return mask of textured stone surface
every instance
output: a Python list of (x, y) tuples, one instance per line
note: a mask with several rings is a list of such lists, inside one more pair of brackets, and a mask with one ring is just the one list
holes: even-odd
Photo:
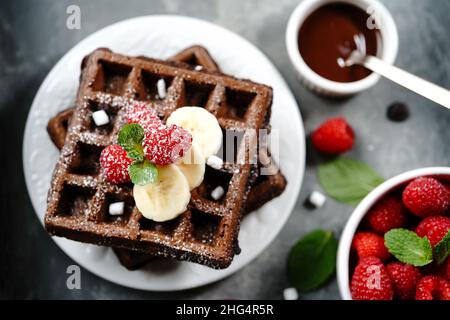
[[(340, 233), (353, 208), (329, 200), (323, 208), (313, 211), (305, 209), (302, 204), (311, 191), (319, 188), (316, 176), (316, 165), (322, 160), (309, 149), (306, 175), (300, 197), (289, 221), (278, 237), (263, 254), (241, 271), (230, 277), (217, 283), (193, 290), (171, 293), (153, 293), (126, 289), (103, 280), (82, 270), (82, 290), (70, 290), (66, 288), (66, 267), (73, 263), (53, 242), (45, 233), (34, 213), (27, 194), (22, 172), (21, 149), (24, 125), (30, 105), (40, 84), (55, 62), (71, 47), (91, 33), (114, 22), (140, 15), (153, 14), (176, 14), (192, 16), (211, 21), (230, 29), (248, 39), (268, 55), (287, 80), (299, 103), (308, 133), (326, 118), (335, 115), (344, 115), (355, 128), (358, 139), (357, 147), (350, 155), (369, 163), (386, 177), (414, 168), (438, 165), (450, 165), (450, 112), (383, 79), (376, 87), (350, 99), (335, 101), (318, 97), (308, 91), (297, 82), (286, 53), (284, 42), (285, 25), (298, 0), (218, 1), (126, 1), (49, 1), (21, 1), (0, 2), (0, 133), (3, 140), (0, 162), (2, 170), (0, 196), (0, 251), (2, 255), (0, 266), (0, 298), (74, 298), (113, 299), (190, 298), (194, 299), (235, 298), (281, 299), (284, 288), (288, 287), (285, 270), (286, 255), (292, 244), (305, 233), (316, 228), (330, 229)], [(446, 0), (385, 0), (386, 6), (391, 10), (399, 28), (400, 48), (397, 65), (450, 89), (450, 41), (447, 30), (450, 20), (450, 2)], [(391, 123), (386, 118), (386, 108), (394, 101), (403, 101), (411, 107), (411, 118), (402, 123)], [(66, 28), (66, 7), (71, 4), (79, 4), (82, 13), (81, 30), (71, 31)], [(339, 295), (335, 279), (322, 289), (300, 297), (304, 299), (338, 299)]]

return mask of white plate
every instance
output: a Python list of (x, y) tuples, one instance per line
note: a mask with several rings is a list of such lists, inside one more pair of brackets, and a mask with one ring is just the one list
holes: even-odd
[(149, 266), (140, 270), (131, 272), (120, 265), (112, 250), (56, 237), (52, 237), (60, 248), (77, 263), (98, 276), (118, 284), (143, 290), (168, 291), (192, 288), (213, 282), (232, 274), (247, 264), (261, 253), (277, 235), (290, 215), (299, 193), (304, 171), (305, 151), (305, 142), (304, 131), (298, 107), (292, 94), (279, 73), (265, 55), (250, 43), (239, 36), (223, 28), (201, 20), (176, 16), (145, 16), (120, 22), (107, 27), (91, 35), (71, 49), (54, 67), (42, 84), (33, 102), (26, 125), (23, 147), (24, 171), (27, 186), (35, 211), (42, 224), (46, 208), (46, 196), (54, 166), (58, 158), (58, 151), (52, 144), (46, 132), (47, 121), (58, 112), (72, 105), (77, 90), (81, 59), (87, 54), (99, 47), (107, 47), (118, 53), (133, 55), (143, 55), (165, 59), (183, 48), (195, 44), (201, 44), (209, 50), (224, 72), (273, 86), (274, 96), (271, 123), (274, 129), (278, 129), (281, 137), (279, 162), (288, 182), (287, 188), (281, 196), (245, 218), (241, 226), (239, 241), (242, 251), (234, 260), (230, 267), (224, 270), (215, 270), (196, 264), (185, 262), (171, 262), (169, 266)]

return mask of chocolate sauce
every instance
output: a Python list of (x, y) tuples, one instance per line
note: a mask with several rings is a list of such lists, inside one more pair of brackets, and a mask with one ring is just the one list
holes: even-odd
[(342, 3), (333, 3), (322, 6), (312, 13), (304, 22), (299, 31), (298, 38), (298, 45), (300, 53), (307, 65), (316, 73), (330, 80), (341, 82), (351, 82), (363, 79), (372, 73), (362, 66), (340, 67), (337, 61), (340, 58), (346, 59), (354, 49), (358, 49), (355, 40), (355, 36), (365, 40), (365, 46), (366, 54), (376, 55), (379, 50), (381, 35), (377, 29), (369, 29), (366, 24), (371, 18), (365, 11), (360, 8), (350, 4)]

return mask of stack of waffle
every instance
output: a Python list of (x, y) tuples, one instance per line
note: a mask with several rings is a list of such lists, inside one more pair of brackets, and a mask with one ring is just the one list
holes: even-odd
[[(121, 263), (129, 269), (139, 268), (154, 257), (167, 257), (199, 263), (214, 268), (227, 268), (238, 251), (237, 237), (242, 214), (255, 210), (282, 193), (286, 185), (285, 177), (269, 163), (271, 175), (259, 175), (262, 163), (252, 164), (250, 160), (243, 163), (225, 162), (221, 169), (215, 169), (207, 166), (203, 183), (191, 192), (191, 199), (188, 210), (175, 219), (167, 222), (157, 222), (144, 218), (135, 205), (132, 190), (132, 184), (116, 185), (105, 181), (99, 163), (99, 155), (103, 148), (117, 141), (117, 133), (125, 122), (125, 109), (138, 101), (144, 101), (157, 112), (163, 121), (176, 109), (185, 106), (196, 106), (203, 107), (216, 116), (223, 131), (230, 130), (244, 135), (241, 145), (235, 146), (238, 154), (246, 152), (246, 131), (267, 129), (269, 125), (272, 96), (272, 88), (246, 80), (242, 80), (223, 74), (204, 47), (194, 46), (184, 50), (166, 61), (162, 61), (143, 57), (129, 57), (117, 54), (105, 49), (97, 49), (83, 60), (80, 84), (75, 106), (60, 113), (48, 122), (48, 132), (53, 142), (62, 151), (53, 175), (45, 220), (46, 229), (50, 234), (84, 242), (113, 247)], [(92, 112), (105, 109), (110, 119), (109, 125), (97, 126), (92, 121)], [(108, 214), (109, 204), (118, 201), (126, 202), (123, 215), (113, 216)], [(163, 78), (167, 86), (167, 93), (164, 98), (158, 97), (156, 82)], [(220, 200), (214, 200), (211, 196), (212, 189), (220, 185), (226, 192)]]

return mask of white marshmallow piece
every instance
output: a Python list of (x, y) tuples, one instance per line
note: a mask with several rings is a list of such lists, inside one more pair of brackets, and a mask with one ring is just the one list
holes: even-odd
[(298, 294), (297, 290), (294, 288), (286, 288), (283, 292), (284, 300), (298, 300), (299, 295)]
[(200, 65), (196, 65), (194, 69), (197, 71), (200, 71), (204, 68)]
[(208, 165), (213, 168), (217, 170), (219, 170), (222, 168), (223, 164), (223, 160), (217, 156), (215, 155), (211, 155), (213, 156), (208, 157), (207, 161), (207, 165)]
[(124, 211), (124, 202), (114, 202), (116, 203), (111, 203), (109, 206), (109, 214), (114, 216), (123, 215)]
[(326, 196), (321, 193), (317, 191), (313, 191), (310, 195), (309, 197), (309, 201), (315, 208), (319, 208), (323, 206), (325, 204), (326, 200)]
[(217, 201), (218, 200), (224, 195), (224, 191), (223, 187), (219, 186), (215, 188), (211, 193), (211, 197), (215, 200)]
[(103, 110), (100, 110), (93, 112), (92, 117), (94, 122), (96, 126), (102, 126), (108, 124), (110, 120), (108, 114)]
[(164, 99), (166, 96), (166, 85), (165, 80), (161, 78), (157, 82), (157, 88), (158, 96), (160, 99)]

